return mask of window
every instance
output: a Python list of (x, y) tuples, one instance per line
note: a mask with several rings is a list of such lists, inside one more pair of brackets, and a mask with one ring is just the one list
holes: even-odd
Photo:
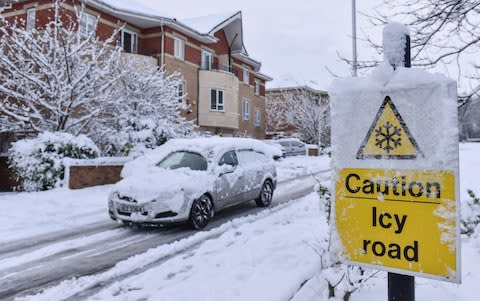
[(213, 59), (213, 55), (211, 52), (204, 50), (202, 50), (201, 63), (201, 69), (206, 70), (211, 70), (212, 68)]
[(218, 165), (220, 166), (225, 164), (233, 166), (237, 166), (238, 164), (237, 156), (236, 155), (235, 151), (228, 151), (223, 155), (219, 161)]
[(249, 120), (249, 102), (248, 100), (244, 100), (243, 103), (243, 120)]
[(183, 39), (175, 37), (174, 40), (174, 55), (175, 57), (183, 60), (184, 59), (185, 49), (185, 42)]
[(256, 151), (252, 149), (242, 149), (237, 152), (237, 156), (239, 163), (240, 166), (253, 166), (257, 167), (262, 165), (265, 161), (268, 161), (268, 158), (262, 152)]
[(211, 97), (210, 110), (213, 111), (224, 111), (224, 94), (223, 90), (215, 89), (211, 89)]
[(190, 168), (192, 170), (203, 171), (207, 170), (208, 163), (206, 159), (201, 155), (197, 153), (185, 151), (178, 151), (170, 154), (157, 164), (157, 166), (166, 169)]
[(246, 68), (244, 68), (243, 71), (243, 83), (248, 84), (249, 84), (249, 80), (250, 74), (249, 70)]
[(122, 30), (121, 35), (121, 45), (124, 51), (128, 53), (137, 53), (137, 34), (131, 31), (127, 30)]
[(256, 127), (260, 127), (261, 119), (261, 113), (260, 109), (256, 108), (255, 111), (255, 125)]
[(80, 19), (79, 30), (81, 34), (85, 36), (89, 36), (91, 34), (95, 33), (96, 29), (96, 23), (97, 19), (94, 15), (84, 12), (82, 12)]
[(179, 103), (184, 102), (185, 98), (185, 81), (181, 81), (176, 87), (177, 94), (176, 95), (178, 98)]
[(30, 8), (26, 10), (26, 22), (25, 27), (26, 31), (31, 31), (35, 28), (36, 18), (36, 9), (34, 8)]
[(260, 83), (259, 81), (255, 81), (254, 92), (254, 94), (258, 96), (259, 94), (260, 96)]

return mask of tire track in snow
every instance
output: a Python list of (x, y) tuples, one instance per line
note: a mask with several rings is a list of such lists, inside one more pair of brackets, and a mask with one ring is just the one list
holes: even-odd
[[(48, 258), (39, 258), (34, 262), (24, 262), (20, 267), (16, 265), (14, 273), (3, 275), (2, 284), (0, 291), (0, 299), (33, 293), (37, 293), (40, 289), (52, 286), (65, 279), (90, 275), (106, 271), (114, 266), (118, 262), (122, 261), (136, 254), (142, 253), (152, 248), (173, 243), (191, 236), (198, 232), (179, 227), (168, 229), (143, 230), (139, 231), (127, 228), (117, 229), (119, 225), (111, 223), (99, 223), (78, 229), (77, 231), (66, 231), (38, 238), (40, 246), (47, 246), (53, 244), (58, 244), (61, 255), (50, 254)], [(257, 207), (251, 202), (224, 210), (217, 215), (206, 230), (213, 230), (237, 217), (254, 215), (265, 209)], [(274, 203), (275, 207), (290, 200), (295, 199), (307, 194), (312, 190), (312, 184), (306, 189), (299, 189), (298, 181), (311, 177), (310, 175), (280, 181), (278, 187), (279, 193), (284, 186), (283, 195), (275, 195)], [(33, 242), (20, 242), (15, 245), (0, 247), (0, 259), (14, 255), (27, 256), (29, 252), (34, 252), (40, 247)], [(62, 243), (72, 240), (72, 232), (74, 239), (82, 240), (89, 233), (93, 235), (115, 230), (119, 230), (118, 237), (112, 236), (107, 239), (97, 241), (93, 240), (90, 244), (69, 249), (61, 248)], [(87, 288), (86, 294), (90, 295), (90, 290), (96, 291), (104, 286), (100, 283), (94, 288)], [(197, 245), (207, 239), (215, 238), (215, 234), (212, 238), (207, 237), (197, 243)], [(323, 174), (329, 171), (324, 171), (316, 174)], [(81, 294), (76, 297), (84, 298)], [(20, 248), (26, 245), (26, 249)], [(163, 258), (158, 261), (167, 260)]]

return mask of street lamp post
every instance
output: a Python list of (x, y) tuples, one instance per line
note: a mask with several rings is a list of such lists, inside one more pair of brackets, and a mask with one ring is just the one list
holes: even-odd
[(352, 0), (352, 46), (353, 50), (352, 61), (352, 72), (354, 77), (358, 76), (357, 75), (357, 57), (356, 32), (356, 0)]

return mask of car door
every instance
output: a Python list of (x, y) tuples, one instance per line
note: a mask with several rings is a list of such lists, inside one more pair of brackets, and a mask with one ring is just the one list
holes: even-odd
[(244, 149), (238, 151), (238, 156), (239, 164), (244, 171), (245, 179), (244, 201), (248, 201), (257, 198), (262, 184), (263, 173), (263, 169), (262, 167), (267, 158), (263, 157), (252, 149)]
[(245, 179), (243, 169), (239, 167), (239, 163), (236, 152), (233, 150), (225, 152), (221, 157), (217, 165), (217, 178), (215, 188), (215, 196), (217, 208), (218, 209), (240, 202), (243, 198)]

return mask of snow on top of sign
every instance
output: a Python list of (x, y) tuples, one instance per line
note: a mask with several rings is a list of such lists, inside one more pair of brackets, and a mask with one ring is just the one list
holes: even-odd
[(404, 62), (406, 39), (406, 35), (410, 35), (408, 29), (405, 25), (395, 22), (390, 22), (384, 27), (383, 32), (383, 40), (384, 60), (394, 66), (404, 66)]
[(359, 91), (380, 91), (394, 88), (398, 89), (431, 84), (443, 82), (444, 83), (450, 83), (453, 81), (440, 73), (431, 73), (425, 70), (416, 68), (408, 68), (400, 67), (395, 70), (387, 63), (383, 62), (376, 67), (368, 76), (364, 77), (343, 78), (334, 80), (329, 88), (329, 92), (332, 94), (357, 93)]

